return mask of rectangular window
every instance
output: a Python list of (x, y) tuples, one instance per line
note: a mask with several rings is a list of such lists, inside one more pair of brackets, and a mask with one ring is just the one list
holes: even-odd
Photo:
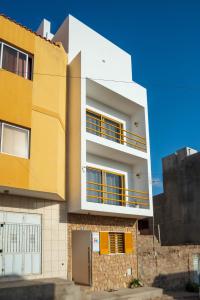
[(121, 253), (125, 253), (125, 242), (124, 233), (109, 232), (109, 253), (114, 254)]
[(16, 156), (24, 158), (28, 158), (29, 156), (29, 130), (3, 122), (0, 122), (0, 142), (1, 140), (0, 148), (0, 152), (7, 154)]
[(100, 254), (117, 254), (121, 253), (132, 254), (134, 250), (134, 247), (133, 236), (132, 232), (100, 232)]
[(124, 204), (124, 184), (125, 180), (124, 175), (119, 174), (115, 173), (90, 167), (87, 167), (87, 201), (90, 202), (107, 204), (121, 206)]
[(123, 134), (123, 124), (105, 116), (89, 110), (87, 110), (86, 113), (86, 120), (87, 132), (100, 136), (112, 141), (123, 144), (123, 139), (124, 141)]
[(2, 68), (6, 70), (14, 73), (27, 79), (31, 80), (32, 78), (32, 56), (26, 53), (25, 53), (18, 49), (8, 45), (2, 42), (0, 42), (0, 68)]

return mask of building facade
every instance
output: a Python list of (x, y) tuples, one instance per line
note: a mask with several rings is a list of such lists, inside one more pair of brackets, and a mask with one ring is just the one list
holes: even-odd
[[(0, 276), (4, 281), (13, 277), (33, 278), (66, 276), (67, 268), (66, 264), (67, 248), (66, 238), (65, 169), (66, 89), (66, 76), (67, 56), (61, 44), (55, 44), (48, 41), (6, 17), (0, 15), (0, 145), (0, 251)], [(55, 73), (61, 76), (50, 76)]]
[(0, 163), (1, 168), (0, 179), (0, 218), (2, 226), (0, 235), (2, 279), (15, 275), (29, 278), (52, 277), (63, 276), (80, 284), (90, 285), (95, 290), (107, 290), (126, 286), (133, 277), (138, 277), (137, 252), (137, 220), (153, 215), (152, 198), (150, 153), (146, 89), (132, 81), (132, 67), (130, 55), (70, 15), (63, 23), (54, 35), (50, 31), (50, 22), (43, 20), (36, 34), (1, 15), (0, 20), (0, 118), (1, 140)]
[(137, 277), (137, 257), (136, 224), (137, 219), (152, 215), (152, 201), (149, 138), (146, 89), (132, 81), (132, 73), (131, 56), (121, 49), (70, 15), (63, 23), (53, 37), (53, 41), (61, 41), (68, 55), (68, 100), (67, 165), (68, 237), (68, 277), (78, 283), (91, 285), (95, 289), (113, 289), (126, 286), (132, 277)]
[(200, 244), (200, 238), (198, 233), (200, 228), (199, 219), (200, 204), (199, 200), (200, 190), (200, 153), (193, 149), (186, 147), (186, 148), (179, 150), (163, 159), (163, 184), (164, 190), (163, 194), (157, 195), (154, 198), (154, 219), (155, 233), (162, 245), (175, 246), (175, 245)]

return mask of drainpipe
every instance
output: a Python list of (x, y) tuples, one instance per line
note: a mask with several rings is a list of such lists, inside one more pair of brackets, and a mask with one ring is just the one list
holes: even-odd
[(138, 251), (138, 221), (137, 219), (136, 226), (136, 254), (137, 268), (137, 278), (139, 278), (139, 266)]

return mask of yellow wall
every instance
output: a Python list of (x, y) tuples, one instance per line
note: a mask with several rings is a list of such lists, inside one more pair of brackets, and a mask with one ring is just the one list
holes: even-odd
[(4, 17), (0, 16), (0, 39), (13, 45), (27, 52), (31, 53), (34, 57), (33, 82), (15, 74), (1, 69), (0, 72), (0, 120), (7, 121), (19, 125), (27, 127), (31, 129), (31, 136), (30, 159), (26, 159), (18, 158), (0, 153), (0, 186), (4, 186), (24, 189), (32, 191), (38, 191), (56, 194), (57, 197), (65, 199), (65, 130), (66, 108), (66, 73), (67, 57), (62, 45), (56, 46), (38, 36)]

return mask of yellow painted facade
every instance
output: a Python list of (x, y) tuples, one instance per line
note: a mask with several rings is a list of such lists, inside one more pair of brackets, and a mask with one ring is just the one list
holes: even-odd
[(66, 81), (67, 55), (61, 44), (55, 45), (37, 35), (12, 21), (0, 15), (0, 40), (33, 55), (33, 80), (29, 80), (0, 68), (0, 120), (9, 122), (19, 126), (23, 126), (31, 129), (30, 148), (30, 159), (24, 159), (0, 153), (0, 187), (11, 187), (15, 189), (21, 189), (33, 192), (43, 192), (47, 195), (54, 195), (57, 200), (65, 200), (65, 143), (66, 97)]

